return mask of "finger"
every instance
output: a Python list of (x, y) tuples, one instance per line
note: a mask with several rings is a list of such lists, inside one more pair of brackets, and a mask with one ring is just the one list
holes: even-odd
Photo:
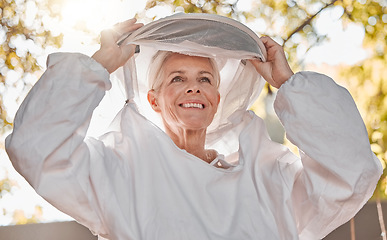
[(252, 60), (249, 60), (253, 65), (258, 73), (263, 77), (266, 79), (270, 77), (268, 76), (271, 76), (270, 69), (271, 71), (271, 67), (270, 63), (266, 62), (261, 62), (260, 60), (256, 59)]
[(102, 44), (106, 45), (116, 43), (121, 37), (126, 35), (130, 32), (132, 32), (142, 27), (144, 25), (141, 23), (134, 23), (138, 20), (136, 19), (131, 19), (124, 22), (115, 24), (113, 28), (106, 29), (101, 32), (101, 44)]
[(122, 30), (120, 31), (124, 33), (125, 34), (120, 34), (119, 38), (117, 40), (118, 45), (121, 45), (127, 37), (128, 38), (131, 34), (132, 33), (143, 26), (145, 26), (141, 23), (136, 23), (136, 24), (129, 26), (129, 27)]
[(278, 80), (273, 77), (273, 67), (271, 63), (267, 62), (261, 62), (258, 60), (250, 60), (250, 61), (256, 69), (257, 72), (272, 86), (276, 88), (279, 88), (282, 84), (282, 82), (276, 81)]
[(265, 46), (281, 46), (278, 43), (271, 38), (267, 36), (264, 36), (260, 38), (262, 42)]
[(121, 32), (122, 30), (125, 33), (132, 32), (144, 26), (144, 24), (142, 23), (137, 23), (130, 26), (126, 26), (128, 27), (122, 28)]
[(130, 18), (132, 19), (124, 20), (126, 21), (116, 23), (113, 27), (119, 27), (121, 25), (128, 24), (132, 24), (136, 23), (137, 19), (135, 18)]
[(263, 62), (262, 62), (257, 59), (249, 59), (249, 60), (253, 65), (255, 68), (260, 68), (260, 67)]
[(113, 28), (116, 32), (120, 33), (120, 36), (128, 32), (134, 31), (143, 26), (143, 24), (141, 23), (136, 23), (137, 21), (137, 19), (135, 18), (131, 19), (130, 19), (123, 22), (117, 23)]
[(135, 18), (134, 18), (121, 22), (117, 23), (110, 28), (114, 29), (116, 31), (121, 31), (126, 29), (124, 28), (128, 28), (127, 27), (132, 25), (136, 23), (137, 19)]
[(280, 45), (271, 38), (264, 36), (266, 37), (262, 37), (261, 40), (265, 47), (269, 56), (268, 56), (270, 59), (270, 55), (275, 54), (275, 53), (283, 51), (283, 49), (281, 45)]
[(123, 22), (120, 22), (115, 24), (111, 27), (104, 30), (105, 32), (107, 31), (117, 40), (124, 34), (127, 32), (127, 28), (132, 25), (138, 20), (134, 18), (135, 19), (130, 19)]

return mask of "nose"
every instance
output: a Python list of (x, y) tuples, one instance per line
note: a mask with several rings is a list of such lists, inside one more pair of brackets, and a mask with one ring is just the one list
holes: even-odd
[(187, 89), (186, 93), (196, 93), (194, 92), (199, 93), (201, 92), (199, 91), (201, 90), (197, 89), (189, 88), (191, 89)]
[(186, 89), (186, 93), (189, 94), (197, 93), (197, 94), (201, 92), (200, 89), (200, 87), (198, 83), (196, 82), (189, 82), (191, 83), (187, 83)]

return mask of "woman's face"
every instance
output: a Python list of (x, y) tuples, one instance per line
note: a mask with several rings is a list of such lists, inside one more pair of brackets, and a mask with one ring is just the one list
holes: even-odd
[(162, 67), (162, 84), (158, 91), (150, 90), (148, 94), (148, 99), (153, 109), (161, 114), (165, 125), (170, 129), (181, 128), (192, 130), (206, 129), (212, 121), (218, 107), (220, 96), (216, 86), (215, 73), (208, 58), (188, 56), (175, 53), (167, 58)]

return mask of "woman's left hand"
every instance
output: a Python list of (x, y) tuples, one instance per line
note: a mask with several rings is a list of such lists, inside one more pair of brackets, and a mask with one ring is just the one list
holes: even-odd
[(126, 33), (134, 31), (143, 26), (143, 23), (136, 23), (137, 20), (134, 18), (124, 22), (116, 24), (113, 28), (105, 30), (101, 33), (101, 46), (99, 50), (92, 56), (95, 60), (105, 67), (106, 70), (110, 73), (114, 72), (117, 69), (125, 64), (130, 57), (132, 57), (135, 51), (135, 45), (118, 45), (117, 42), (122, 35)]
[(259, 74), (271, 85), (276, 88), (278, 88), (285, 82), (294, 74), (289, 65), (286, 58), (283, 48), (277, 43), (269, 37), (260, 37), (267, 51), (267, 58), (266, 62), (262, 62), (259, 60), (249, 60), (254, 66)]

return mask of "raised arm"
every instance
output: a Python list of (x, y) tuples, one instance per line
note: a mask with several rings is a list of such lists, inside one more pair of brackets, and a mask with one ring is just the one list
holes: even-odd
[(382, 171), (380, 162), (371, 151), (367, 132), (362, 119), (350, 94), (346, 89), (338, 85), (330, 78), (321, 74), (310, 72), (302, 72), (293, 74), (287, 62), (281, 46), (265, 36), (262, 40), (267, 48), (268, 56), (268, 62), (262, 63), (257, 60), (251, 61), (260, 74), (273, 86), (279, 88), (278, 94), (275, 102), (275, 110), (285, 129), (288, 139), (299, 148), (302, 164), (298, 173), (284, 173), (283, 176), (296, 176), (296, 178), (284, 179), (292, 192), (292, 201), (293, 209), (300, 235), (300, 239), (320, 239), (355, 215), (371, 196), (374, 190)]
[[(59, 53), (50, 55), (47, 62), (47, 70), (38, 81), (24, 100), (15, 117), (13, 133), (6, 138), (6, 150), (16, 170), (34, 187), (36, 191), (53, 205), (98, 233), (105, 234), (100, 214), (100, 206), (94, 190), (95, 186), (103, 180), (103, 176), (93, 176), (90, 171), (104, 173), (104, 157), (91, 149), (96, 147), (101, 153), (104, 147), (102, 143), (95, 140), (85, 142), (85, 135), (93, 112), (111, 85), (108, 74), (118, 68), (133, 55), (134, 45), (118, 46), (116, 42), (119, 36), (118, 32), (122, 33), (137, 29), (142, 24), (135, 24), (135, 20), (129, 20), (102, 34), (101, 47), (94, 55), (94, 59), (84, 55), (74, 53)], [(93, 151), (93, 159), (90, 158)]]
[(89, 57), (79, 54), (65, 54), (57, 53), (49, 56), (47, 70), (31, 90), (20, 107), (15, 117), (13, 132), (6, 139), (6, 150), (14, 167), (31, 185), (38, 193), (56, 207), (83, 223), (87, 223), (92, 229), (100, 229), (99, 217), (95, 211), (95, 202), (90, 198), (91, 188), (89, 178), (90, 156), (88, 147), (84, 141), (85, 136), (93, 110), (99, 103), (104, 95), (106, 90), (110, 88), (109, 74), (102, 66)]
[(294, 211), (297, 221), (301, 239), (320, 239), (339, 226), (352, 218), (363, 206), (372, 195), (382, 171), (380, 162), (371, 150), (366, 129), (361, 117), (351, 96), (346, 89), (338, 85), (330, 78), (321, 74), (310, 72), (301, 72), (295, 74), (292, 78), (282, 85), (279, 90), (275, 104), (276, 112), (284, 126), (288, 139), (299, 148), (303, 167), (291, 184)]

